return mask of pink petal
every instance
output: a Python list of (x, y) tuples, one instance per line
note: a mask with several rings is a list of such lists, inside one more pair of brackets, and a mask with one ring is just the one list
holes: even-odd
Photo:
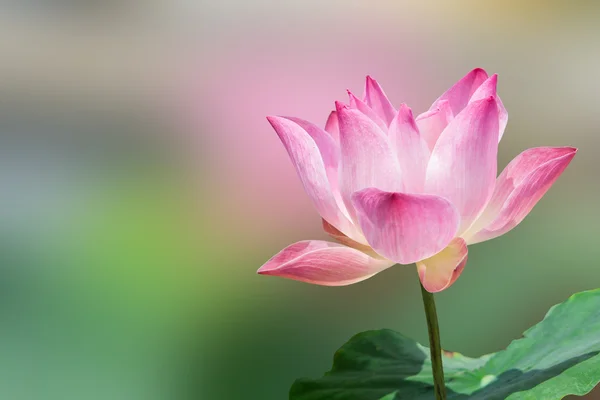
[(325, 130), (310, 122), (296, 117), (281, 117), (294, 122), (307, 132), (314, 141), (318, 147), (325, 165), (327, 169), (332, 168), (336, 170), (339, 160), (339, 147), (335, 140)]
[(443, 198), (431, 195), (419, 195), (385, 192), (375, 188), (368, 188), (353, 194), (353, 204), (355, 208), (360, 226), (368, 242), (377, 253), (393, 261), (403, 264), (409, 264), (432, 256), (445, 248), (456, 235), (460, 219), (459, 214), (451, 203)]
[(403, 182), (406, 192), (413, 193), (422, 193), (424, 189), (426, 169), (429, 160), (430, 152), (427, 144), (420, 134), (414, 119), (411, 109), (402, 103), (396, 116), (390, 126), (389, 135), (392, 146), (395, 150), (397, 155), (402, 173)]
[(468, 255), (468, 251), (467, 246), (464, 240), (460, 238), (455, 238), (445, 249), (430, 258), (417, 262), (417, 268), (421, 282), (426, 290), (433, 293), (441, 291), (452, 285), (458, 278), (462, 272), (467, 261)]
[(382, 190), (393, 191), (399, 191), (403, 190), (398, 160), (390, 145), (388, 138), (372, 120), (358, 110), (354, 110), (338, 102), (336, 106), (340, 125), (340, 149), (341, 153), (340, 172), (340, 190), (349, 212), (353, 216), (351, 196), (356, 191), (369, 187), (376, 187)]
[(372, 108), (368, 105), (358, 98), (348, 90), (349, 100), (349, 104), (351, 108), (356, 109), (360, 111), (367, 116), (372, 120), (381, 128), (383, 132), (387, 132), (388, 125), (385, 122)]
[(478, 216), (485, 206), (493, 193), (497, 168), (498, 132), (498, 116), (496, 100), (492, 97), (470, 103), (448, 126), (442, 133), (436, 144), (431, 156), (426, 175), (425, 192), (442, 196), (449, 200), (457, 207), (462, 219), (460, 232), (466, 230)]
[(329, 115), (328, 119), (327, 119), (325, 127), (325, 131), (329, 133), (332, 136), (336, 142), (339, 142), (339, 124), (337, 115), (336, 111), (332, 111)]
[(320, 152), (325, 165), (326, 171), (331, 188), (331, 190), (342, 213), (347, 213), (339, 192), (338, 174), (339, 156), (339, 145), (325, 130), (308, 121), (294, 117), (283, 117), (297, 124), (308, 133), (318, 146)]
[(508, 114), (500, 98), (497, 94), (497, 74), (494, 74), (481, 84), (479, 88), (475, 92), (471, 98), (470, 102), (481, 100), (490, 96), (495, 96), (498, 105), (499, 125), (499, 141), (502, 137), (508, 120)]
[[(267, 117), (269, 121), (277, 133), (285, 147), (292, 161), (307, 193), (321, 216), (342, 231), (346, 232), (351, 224), (339, 208), (334, 196), (331, 185), (328, 179), (327, 168), (316, 141), (298, 124), (288, 119), (280, 117)], [(328, 141), (323, 140), (322, 145)], [(324, 152), (328, 155), (328, 150)]]
[(258, 270), (259, 274), (276, 276), (319, 285), (332, 286), (340, 286), (352, 284), (366, 279), (394, 264), (392, 261), (373, 258), (358, 250), (338, 244), (322, 241), (301, 241), (287, 247), (273, 257)]
[(381, 87), (376, 80), (367, 75), (365, 89), (365, 103), (389, 126), (396, 114), (396, 111)]
[(461, 79), (434, 102), (430, 109), (431, 110), (438, 108), (439, 101), (447, 100), (454, 115), (457, 115), (465, 108), (473, 94), (476, 90), (488, 77), (487, 73), (482, 68), (476, 68)]
[(567, 147), (545, 147), (526, 150), (509, 163), (497, 180), (495, 191), (485, 211), (469, 231), (475, 233), (471, 235), (467, 232), (465, 236), (469, 243), (476, 243), (497, 237), (511, 230), (521, 222), (549, 189), (567, 167), (577, 152), (577, 148)]
[(433, 149), (439, 137), (442, 132), (453, 118), (453, 114), (448, 101), (446, 100), (438, 101), (436, 108), (421, 114), (416, 119), (416, 124), (421, 135), (427, 143), (430, 150)]

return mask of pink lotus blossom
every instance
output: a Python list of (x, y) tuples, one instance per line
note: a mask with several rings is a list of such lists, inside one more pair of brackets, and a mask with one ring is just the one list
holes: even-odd
[(337, 243), (316, 240), (298, 242), (282, 250), (259, 269), (258, 274), (273, 275), (320, 285), (337, 286), (360, 282), (395, 264), (416, 264), (422, 284), (429, 292), (438, 292), (451, 286), (460, 275), (467, 261), (468, 245), (492, 239), (506, 233), (520, 223), (566, 168), (578, 150), (571, 147), (544, 147), (528, 149), (519, 155), (496, 178), (498, 145), (507, 124), (507, 113), (496, 91), (497, 75), (488, 76), (483, 69), (474, 69), (435, 101), (429, 110), (414, 118), (411, 109), (402, 103), (396, 110), (375, 80), (367, 76), (364, 96), (361, 100), (349, 92), (349, 105), (336, 102), (336, 110), (331, 113), (324, 129), (302, 119), (291, 117), (267, 117), (285, 146), (305, 189), (323, 220), (323, 228)]

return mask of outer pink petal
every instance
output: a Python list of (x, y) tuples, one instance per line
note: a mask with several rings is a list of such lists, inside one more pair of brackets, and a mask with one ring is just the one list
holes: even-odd
[(445, 249), (430, 258), (417, 262), (417, 267), (420, 279), (425, 289), (432, 293), (441, 291), (452, 285), (458, 278), (462, 272), (467, 261), (468, 255), (468, 251), (467, 246), (464, 240), (460, 238), (455, 238)]
[(526, 150), (518, 156), (509, 164), (498, 178), (494, 194), (485, 211), (470, 230), (474, 235), (465, 234), (469, 243), (475, 243), (491, 239), (504, 234), (512, 229), (520, 223), (549, 189), (567, 167), (576, 154), (577, 149), (570, 147), (561, 147), (557, 148), (545, 147)]
[(493, 96), (482, 100), (472, 102), (452, 121), (440, 136), (432, 153), (427, 171), (425, 188), (425, 192), (445, 197), (457, 207), (462, 219), (460, 232), (464, 231), (473, 223), (485, 206), (493, 193), (497, 168), (498, 132), (498, 118), (497, 105)]
[(389, 135), (392, 146), (395, 150), (399, 161), (405, 191), (411, 193), (422, 193), (424, 189), (426, 170), (430, 155), (430, 152), (427, 144), (420, 134), (414, 119), (411, 109), (403, 103), (399, 109), (397, 114), (390, 126)]
[(431, 195), (416, 195), (385, 192), (372, 187), (353, 194), (353, 204), (357, 213), (360, 226), (368, 242), (377, 253), (393, 261), (403, 264), (409, 264), (432, 256), (446, 247), (455, 236), (458, 229), (460, 218), (458, 213), (452, 204), (446, 199)]
[(421, 114), (416, 119), (416, 124), (422, 137), (424, 138), (427, 143), (430, 150), (433, 149), (439, 137), (442, 132), (453, 118), (453, 114), (448, 101), (446, 100), (442, 100), (437, 103), (436, 108), (431, 109), (431, 110)]
[(285, 147), (293, 163), (307, 193), (321, 216), (342, 231), (347, 232), (351, 224), (341, 211), (335, 199), (327, 173), (327, 169), (315, 140), (298, 124), (288, 119), (280, 117), (267, 117), (269, 121), (277, 133)]
[(339, 161), (339, 147), (335, 140), (325, 130), (310, 122), (296, 117), (282, 117), (294, 122), (307, 132), (314, 141), (318, 147), (324, 162), (327, 169), (331, 168), (336, 169)]
[(477, 89), (488, 77), (487, 73), (482, 68), (476, 68), (461, 79), (434, 102), (430, 109), (431, 110), (438, 108), (439, 101), (447, 100), (454, 115), (459, 114), (467, 105), (470, 99)]
[(289, 246), (273, 257), (258, 270), (259, 274), (276, 276), (319, 285), (332, 286), (340, 286), (352, 284), (366, 279), (394, 264), (392, 261), (373, 258), (358, 250), (338, 244), (322, 241), (302, 241)]
[[(333, 195), (339, 208), (344, 215), (349, 216), (339, 190), (339, 175), (338, 171), (339, 161), (339, 143), (329, 135), (326, 131), (312, 123), (299, 118), (291, 117), (283, 117), (296, 123), (310, 135), (318, 146), (326, 168), (326, 171)], [(350, 230), (346, 229), (346, 234), (351, 234)]]
[(338, 120), (337, 113), (336, 111), (332, 111), (329, 116), (326, 122), (325, 129), (334, 139), (337, 142), (339, 142), (339, 124)]
[(340, 148), (341, 152), (340, 173), (340, 191), (350, 214), (354, 217), (352, 209), (351, 197), (354, 192), (369, 187), (376, 187), (382, 190), (393, 191), (403, 191), (401, 173), (396, 155), (390, 145), (388, 138), (372, 120), (358, 110), (354, 110), (338, 102), (337, 109), (340, 126)]
[(497, 94), (497, 74), (494, 74), (485, 81), (480, 86), (473, 95), (470, 100), (470, 102), (474, 101), (481, 100), (490, 96), (495, 96), (498, 105), (499, 125), (499, 140), (501, 140), (508, 121), (508, 114), (500, 98)]
[(380, 127), (383, 132), (387, 132), (388, 125), (386, 123), (371, 107), (358, 98), (348, 90), (349, 100), (349, 104), (351, 108), (356, 109), (360, 111), (371, 119)]
[(381, 87), (376, 80), (367, 75), (366, 80), (364, 102), (389, 126), (396, 114), (396, 111)]

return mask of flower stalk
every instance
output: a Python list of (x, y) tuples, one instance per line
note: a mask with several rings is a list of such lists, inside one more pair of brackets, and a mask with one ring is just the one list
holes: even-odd
[(440, 335), (434, 295), (426, 290), (421, 283), (421, 290), (425, 312), (427, 322), (429, 339), (432, 368), (434, 384), (434, 389), (436, 400), (446, 400), (446, 391), (445, 387), (442, 357), (442, 353), (440, 341)]

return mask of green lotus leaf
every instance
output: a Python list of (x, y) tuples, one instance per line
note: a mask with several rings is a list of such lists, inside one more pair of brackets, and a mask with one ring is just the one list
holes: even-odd
[[(514, 341), (504, 350), (477, 358), (470, 358), (457, 353), (446, 352), (443, 356), (448, 399), (473, 400), (516, 400), (561, 399), (568, 395), (584, 395), (593, 389), (600, 381), (600, 289), (575, 294), (566, 301), (551, 308), (543, 320), (525, 332), (523, 338)], [(434, 396), (429, 349), (398, 333), (390, 330), (367, 331), (356, 335), (335, 354), (332, 370), (319, 379), (297, 379), (290, 391), (290, 400), (432, 400)]]

